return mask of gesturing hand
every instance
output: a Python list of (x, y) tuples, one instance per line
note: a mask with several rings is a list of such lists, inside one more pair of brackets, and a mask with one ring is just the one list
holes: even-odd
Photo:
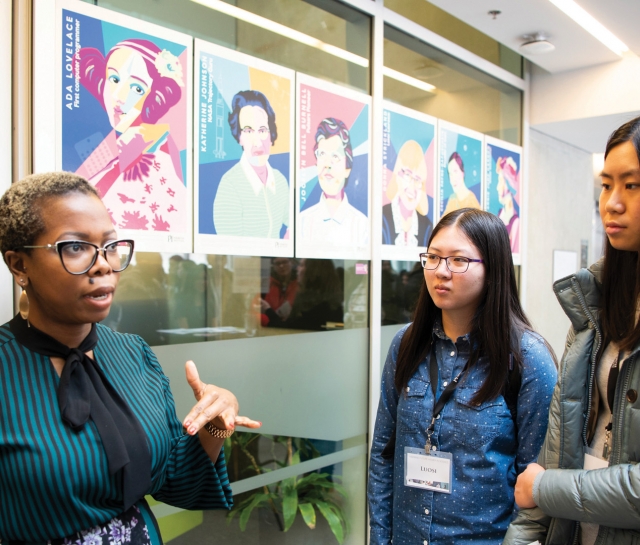
[(185, 368), (187, 381), (192, 389), (197, 402), (183, 421), (183, 425), (190, 435), (195, 435), (208, 421), (213, 421), (213, 425), (221, 429), (234, 429), (236, 425), (252, 428), (259, 428), (262, 423), (238, 415), (239, 406), (236, 397), (229, 391), (201, 381), (194, 361), (186, 361)]

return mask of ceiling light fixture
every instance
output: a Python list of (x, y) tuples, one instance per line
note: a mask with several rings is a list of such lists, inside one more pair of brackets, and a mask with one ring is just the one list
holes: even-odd
[(626, 52), (630, 49), (609, 30), (581, 7), (573, 0), (548, 0), (553, 4), (616, 54), (621, 56)]
[(522, 53), (526, 55), (536, 55), (549, 53), (555, 50), (555, 46), (549, 41), (547, 36), (543, 33), (539, 32), (533, 34), (529, 34), (522, 37), (525, 41), (519, 48)]

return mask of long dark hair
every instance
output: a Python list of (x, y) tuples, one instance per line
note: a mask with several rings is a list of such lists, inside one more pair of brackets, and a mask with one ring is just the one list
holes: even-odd
[[(493, 214), (470, 208), (463, 208), (445, 215), (435, 227), (429, 239), (429, 244), (442, 229), (453, 226), (459, 228), (480, 253), (485, 269), (485, 288), (472, 321), (471, 337), (476, 347), (470, 357), (470, 366), (475, 364), (480, 356), (488, 356), (489, 372), (482, 386), (474, 397), (473, 402), (480, 403), (497, 398), (503, 391), (508, 379), (510, 354), (514, 354), (514, 364), (521, 366), (522, 362), (520, 343), (524, 331), (533, 329), (519, 302), (508, 233), (502, 221)], [(441, 316), (441, 311), (432, 300), (425, 283), (423, 283), (413, 318), (413, 322), (404, 334), (399, 350), (395, 379), (396, 388), (400, 391), (404, 389), (431, 348), (433, 326)]]
[[(603, 303), (601, 313), (601, 322), (605, 343), (612, 341), (617, 342), (623, 350), (632, 349), (640, 340), (640, 324), (635, 325), (636, 304), (640, 290), (640, 272), (638, 264), (638, 252), (618, 250), (613, 247), (605, 236), (605, 255), (602, 279), (603, 289)], [(630, 142), (634, 147), (640, 162), (640, 116), (624, 124), (611, 134), (607, 143), (604, 157), (606, 158), (612, 149), (623, 143)]]

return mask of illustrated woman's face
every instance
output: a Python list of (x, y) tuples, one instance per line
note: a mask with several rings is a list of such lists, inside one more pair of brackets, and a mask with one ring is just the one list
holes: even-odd
[(398, 192), (399, 198), (405, 208), (412, 211), (416, 209), (425, 190), (426, 183), (427, 171), (425, 163), (422, 160), (416, 168), (411, 168), (400, 163), (399, 169), (396, 172), (396, 178), (398, 185)]
[(246, 106), (241, 109), (239, 114), (240, 134), (239, 142), (243, 149), (243, 153), (248, 159), (253, 166), (262, 167), (268, 162), (272, 145), (270, 137), (270, 132), (268, 122), (268, 116), (265, 110), (258, 106)]
[(351, 171), (347, 166), (347, 160), (342, 142), (339, 136), (335, 135), (327, 139), (321, 139), (318, 143), (316, 155), (319, 183), (325, 195), (331, 197), (335, 197), (341, 193), (348, 177)]
[(106, 81), (103, 94), (105, 106), (111, 126), (118, 132), (125, 132), (141, 113), (145, 99), (149, 93), (153, 80), (149, 74), (143, 57), (135, 51), (129, 48), (124, 47), (116, 50), (110, 55), (106, 70)]
[(640, 163), (634, 146), (628, 141), (613, 148), (607, 156), (602, 173), (602, 190), (599, 202), (600, 215), (609, 241), (614, 248), (625, 251), (640, 251)]
[[(444, 312), (451, 312), (474, 313), (481, 299), (485, 284), (485, 267), (483, 263), (471, 262), (466, 273), (452, 273), (447, 267), (445, 261), (441, 260), (437, 270), (424, 270), (425, 282), (430, 295), (436, 306)], [(456, 225), (441, 229), (433, 239), (427, 251), (441, 257), (454, 256), (460, 256), (475, 259), (484, 259), (479, 251)]]
[[(114, 273), (101, 252), (92, 268), (86, 274), (72, 275), (65, 270), (55, 249), (33, 249), (33, 250), (24, 256), (24, 266), (28, 283), (27, 289), (30, 305), (29, 316), (34, 325), (46, 332), (62, 327), (84, 325), (101, 321), (107, 317), (120, 273)], [(102, 201), (97, 196), (78, 193), (72, 193), (64, 196), (50, 199), (42, 206), (41, 215), (45, 228), (35, 241), (33, 245), (46, 245), (65, 240), (80, 240), (93, 243), (101, 247), (117, 238), (111, 219)], [(93, 278), (93, 284), (89, 284), (89, 278)]]
[(461, 169), (456, 161), (452, 159), (449, 163), (447, 168), (450, 182), (455, 193), (458, 194), (463, 191), (466, 187), (464, 179), (464, 173)]

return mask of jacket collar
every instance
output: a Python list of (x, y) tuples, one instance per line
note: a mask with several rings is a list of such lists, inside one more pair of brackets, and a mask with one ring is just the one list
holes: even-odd
[(604, 258), (600, 260), (587, 269), (582, 269), (575, 273), (557, 281), (552, 286), (562, 308), (570, 320), (575, 331), (580, 331), (586, 328), (591, 321), (595, 327), (599, 329), (599, 318), (601, 291), (602, 285), (601, 281)]

